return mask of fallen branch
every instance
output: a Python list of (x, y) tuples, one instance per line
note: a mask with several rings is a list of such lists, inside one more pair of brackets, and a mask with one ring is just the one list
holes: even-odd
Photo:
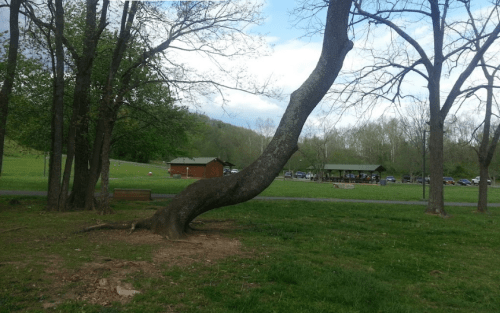
[(14, 228), (2, 231), (1, 233), (0, 231), (0, 234), (6, 233), (11, 231), (15, 231), (21, 229), (28, 228), (26, 227), (16, 227), (18, 228)]
[(99, 230), (106, 229), (113, 229), (117, 230), (130, 229), (130, 234), (138, 228), (151, 229), (151, 223), (150, 219), (142, 219), (144, 220), (110, 223), (105, 223), (87, 227), (75, 232), (76, 233), (82, 233)]

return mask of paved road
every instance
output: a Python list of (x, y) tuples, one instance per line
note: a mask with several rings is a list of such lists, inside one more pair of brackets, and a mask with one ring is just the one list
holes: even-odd
[[(384, 204), (416, 205), (426, 205), (428, 201), (402, 201), (380, 200), (372, 200), (350, 199), (322, 198), (308, 198), (276, 197), (258, 196), (253, 199), (256, 200), (276, 200), (299, 201), (322, 202), (328, 202), (361, 203)], [(42, 191), (20, 191), (0, 190), (0, 196), (5, 195), (17, 195), (40, 196), (46, 196), (48, 192)], [(452, 206), (473, 207), (477, 206), (477, 203), (467, 203), (449, 202), (445, 202), (445, 206)], [(153, 199), (169, 198), (173, 198), (176, 194), (152, 194)], [(491, 207), (500, 207), (500, 203), (489, 203), (488, 206)]]

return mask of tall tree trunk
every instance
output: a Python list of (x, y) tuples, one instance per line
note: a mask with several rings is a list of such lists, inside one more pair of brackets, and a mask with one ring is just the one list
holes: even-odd
[(74, 176), (72, 190), (70, 198), (70, 206), (77, 209), (81, 209), (85, 208), (86, 198), (86, 191), (89, 181), (89, 166), (91, 155), (89, 140), (89, 112), (88, 103), (81, 103), (78, 113), (77, 127), (75, 136), (74, 169)]
[(90, 160), (89, 165), (89, 169), (88, 173), (87, 184), (85, 187), (85, 200), (84, 209), (89, 210), (95, 209), (95, 201), (94, 197), (96, 185), (100, 176), (102, 147), (104, 134), (104, 119), (100, 116), (96, 130), (96, 135), (94, 140), (93, 149)]
[[(111, 61), (106, 84), (103, 89), (103, 94), (100, 101), (100, 110), (99, 117), (90, 164), (89, 175), (86, 188), (85, 205), (85, 209), (94, 209), (94, 191), (103, 165), (108, 167), (104, 177), (109, 177), (109, 152), (111, 142), (112, 122), (117, 108), (121, 103), (119, 100), (117, 103), (113, 93), (113, 86), (115, 82), (115, 78), (119, 68), (131, 36), (132, 25), (138, 8), (138, 3), (126, 1), (123, 9), (120, 33), (117, 40)], [(122, 92), (126, 89), (131, 77), (130, 70), (122, 81)], [(108, 158), (107, 160), (102, 160), (103, 152)], [(100, 197), (109, 197), (107, 193)], [(121, 99), (122, 95), (117, 97)], [(106, 185), (109, 182), (105, 181)]]
[(110, 152), (111, 140), (112, 128), (111, 121), (107, 120), (104, 124), (105, 124), (103, 137), (102, 152), (101, 157), (102, 162), (101, 175), (101, 188), (100, 201), (97, 209), (100, 214), (103, 215), (112, 213), (109, 203), (109, 179), (110, 161), (109, 156)]
[(55, 12), (55, 20), (56, 26), (55, 31), (56, 63), (53, 105), (52, 128), (52, 137), (49, 170), (49, 181), (47, 201), (47, 209), (55, 211), (59, 209), (59, 200), (61, 188), (62, 151), (63, 145), (63, 117), (64, 95), (64, 55), (62, 39), (64, 27), (64, 10), (62, 4), (62, 0), (56, 0), (55, 3), (56, 8)]
[(485, 164), (486, 162), (482, 161), (484, 162), (479, 162), (480, 174), (479, 190), (478, 201), (477, 211), (481, 213), (487, 213), (488, 211), (487, 202), (488, 204), (488, 186), (487, 182), (488, 176), (488, 170), (489, 164)]
[[(79, 191), (85, 191), (82, 187), (87, 185), (88, 171), (88, 144), (85, 142), (88, 135), (88, 95), (90, 88), (90, 77), (91, 73), (89, 68), (87, 72), (77, 73), (75, 85), (75, 90), (73, 96), (73, 111), (69, 127), (67, 149), (67, 156), (64, 171), (61, 189), (60, 204), (64, 209), (69, 208), (83, 208), (85, 203), (81, 200), (84, 196), (84, 192), (79, 192), (83, 195), (78, 195)], [(67, 199), (71, 174), (73, 167), (73, 161), (75, 158), (76, 145), (77, 141), (79, 145), (77, 157), (80, 162), (75, 162), (74, 188), (69, 201)]]
[(500, 125), (498, 125), (494, 133), (493, 138), (490, 137), (491, 131), (490, 133), (492, 111), (494, 79), (499, 68), (497, 67), (492, 74), (489, 74), (483, 58), (482, 63), (483, 72), (488, 81), (487, 97), (486, 104), (485, 117), (483, 129), (483, 137), (479, 148), (478, 155), (480, 174), (478, 205), (477, 211), (481, 213), (487, 213), (488, 209), (487, 205), (488, 201), (488, 186), (487, 181), (489, 178), (489, 168), (497, 146), (500, 136)]
[(443, 166), (444, 157), (443, 154), (443, 123), (441, 122), (439, 117), (433, 119), (432, 114), (431, 114), (429, 146), (430, 162), (429, 168), (430, 176), (429, 200), (426, 213), (433, 214), (438, 214), (444, 217), (448, 215), (444, 208), (444, 197), (443, 174), (444, 173)]
[(19, 44), (19, 34), (18, 17), (20, 5), (23, 0), (11, 0), (10, 11), (10, 19), (9, 23), (10, 33), (8, 57), (5, 80), (0, 91), (0, 175), (1, 177), (3, 165), (4, 145), (6, 133), (6, 128), (8, 112), (9, 99), (12, 92), (16, 69)]
[[(89, 156), (88, 135), (89, 94), (91, 82), (92, 68), (95, 57), (95, 53), (100, 35), (105, 26), (107, 8), (110, 1), (104, 1), (99, 28), (96, 30), (96, 16), (98, 0), (86, 0), (86, 20), (84, 46), (85, 53), (80, 57), (74, 56), (77, 69), (74, 94), (73, 95), (73, 111), (70, 123), (68, 135), (67, 156), (61, 189), (60, 205), (66, 207), (84, 209), (85, 189), (87, 185), (88, 173), (88, 160)], [(75, 163), (74, 187), (70, 201), (67, 201), (68, 190), (75, 152), (78, 160)]]
[(329, 2), (322, 52), (317, 66), (301, 87), (292, 93), (288, 107), (272, 140), (263, 153), (256, 161), (237, 174), (228, 176), (201, 180), (189, 186), (174, 198), (168, 206), (157, 211), (152, 218), (142, 221), (143, 226), (152, 228), (153, 232), (173, 239), (182, 237), (188, 229), (190, 222), (199, 215), (210, 210), (247, 201), (253, 198), (270, 185), (289, 159), (298, 148), (297, 142), (303, 126), (307, 118), (329, 89), (338, 75), (346, 55), (354, 46), (347, 36), (347, 28), (351, 0), (333, 0)]

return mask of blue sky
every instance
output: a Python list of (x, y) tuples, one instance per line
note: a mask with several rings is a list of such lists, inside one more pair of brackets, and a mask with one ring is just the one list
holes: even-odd
[[(296, 4), (294, 0), (266, 0), (264, 6), (265, 24), (251, 29), (251, 33), (259, 33), (269, 38), (274, 48), (272, 57), (264, 58), (260, 61), (255, 60), (251, 61), (249, 67), (253, 69), (257, 68), (278, 79), (278, 87), (282, 88), (285, 95), (291, 93), (304, 81), (315, 66), (320, 53), (322, 39), (319, 35), (311, 38), (300, 38), (305, 31), (293, 27), (289, 12), (293, 10)], [(265, 119), (269, 118), (273, 120), (275, 125), (279, 124), (280, 119), (288, 103), (288, 95), (279, 101), (262, 97), (251, 96), (240, 93), (231, 93), (230, 100), (231, 104), (222, 108), (220, 102), (206, 103), (201, 104), (197, 109), (211, 117), (231, 124), (248, 128), (255, 128), (255, 122), (258, 118)]]

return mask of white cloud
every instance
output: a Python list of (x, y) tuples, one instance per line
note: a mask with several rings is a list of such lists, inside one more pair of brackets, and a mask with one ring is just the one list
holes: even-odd
[[(275, 45), (272, 52), (268, 55), (253, 59), (237, 58), (233, 60), (217, 59), (225, 69), (240, 67), (244, 67), (248, 75), (254, 77), (256, 81), (263, 83), (270, 78), (274, 87), (281, 89), (286, 96), (299, 87), (315, 67), (321, 51), (321, 43), (308, 43), (295, 40)], [(222, 107), (223, 100), (220, 95), (197, 102), (196, 107), (192, 106), (195, 110), (203, 112), (213, 118), (245, 127), (252, 126), (257, 118), (271, 118), (277, 125), (286, 108), (289, 98), (285, 97), (280, 101), (233, 90), (225, 90), (224, 95), (228, 102)], [(219, 69), (205, 56), (193, 53), (189, 58), (182, 57), (182, 61), (192, 68), (207, 73), (215, 73)], [(277, 41), (277, 37), (266, 37), (266, 42), (269, 44)]]

